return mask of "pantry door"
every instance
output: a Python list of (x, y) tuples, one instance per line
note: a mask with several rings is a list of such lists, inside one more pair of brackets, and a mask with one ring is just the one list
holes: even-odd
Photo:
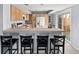
[(39, 16), (41, 17), (36, 17), (36, 28), (45, 28), (45, 17)]

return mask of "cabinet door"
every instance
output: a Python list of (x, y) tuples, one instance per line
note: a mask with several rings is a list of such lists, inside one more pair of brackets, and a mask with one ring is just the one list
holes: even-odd
[(11, 11), (10, 9), (11, 13), (11, 21), (15, 21), (16, 19), (16, 10), (15, 6), (11, 5)]
[(22, 18), (24, 14), (23, 11), (19, 10), (19, 20), (20, 20), (24, 19)]
[(22, 12), (23, 11), (19, 10), (19, 20), (22, 20)]
[(20, 14), (19, 8), (18, 10), (16, 7), (16, 21), (20, 20), (19, 14)]
[(13, 5), (11, 5), (11, 11), (10, 9), (11, 13), (11, 21), (18, 21), (19, 19), (19, 12), (20, 14), (19, 10), (20, 9), (18, 9)]

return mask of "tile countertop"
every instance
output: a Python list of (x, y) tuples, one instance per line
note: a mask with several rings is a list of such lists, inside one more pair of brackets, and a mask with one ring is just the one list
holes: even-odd
[(57, 31), (64, 32), (64, 31), (60, 29), (50, 28), (28, 28), (21, 26), (23, 27), (14, 28), (10, 28), (6, 30), (2, 31), (5, 32), (26, 32), (29, 31), (27, 32), (33, 31), (31, 32), (42, 31)]
[(25, 26), (21, 26), (21, 27), (14, 28), (10, 28), (2, 31), (5, 32), (28, 32), (26, 31), (30, 32), (31, 30), (31, 32), (42, 31), (56, 31), (65, 32), (63, 30), (54, 28), (30, 28)]

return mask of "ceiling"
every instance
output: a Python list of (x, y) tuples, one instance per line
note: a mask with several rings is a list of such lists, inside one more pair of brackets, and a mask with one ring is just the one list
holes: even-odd
[(16, 7), (22, 10), (27, 13), (32, 13), (29, 11), (40, 11), (53, 10), (53, 11), (49, 13), (52, 13), (63, 10), (67, 8), (69, 8), (75, 5), (76, 4), (15, 4)]

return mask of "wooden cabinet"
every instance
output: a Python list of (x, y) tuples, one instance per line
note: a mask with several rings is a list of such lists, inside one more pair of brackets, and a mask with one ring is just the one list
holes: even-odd
[(19, 11), (16, 7), (16, 11), (15, 9), (16, 13), (15, 12), (16, 15), (16, 20), (19, 20)]
[(22, 20), (22, 15), (26, 14), (25, 13), (19, 9), (17, 8), (13, 5), (11, 5), (10, 9), (11, 7), (10, 12), (11, 10), (10, 14), (11, 13), (10, 19), (11, 17), (11, 21), (17, 21)]
[(29, 20), (29, 14), (26, 14), (26, 20)]
[(29, 14), (29, 20), (33, 21), (32, 20), (32, 14)]
[(16, 10), (15, 6), (13, 6), (11, 5), (10, 9), (11, 7), (10, 12), (11, 10), (10, 15), (10, 17), (11, 21), (15, 21), (16, 20), (16, 16), (15, 12), (16, 14)]
[(24, 18), (22, 18), (25, 13), (20, 10), (19, 11), (19, 16), (18, 16), (20, 21), (21, 20)]

